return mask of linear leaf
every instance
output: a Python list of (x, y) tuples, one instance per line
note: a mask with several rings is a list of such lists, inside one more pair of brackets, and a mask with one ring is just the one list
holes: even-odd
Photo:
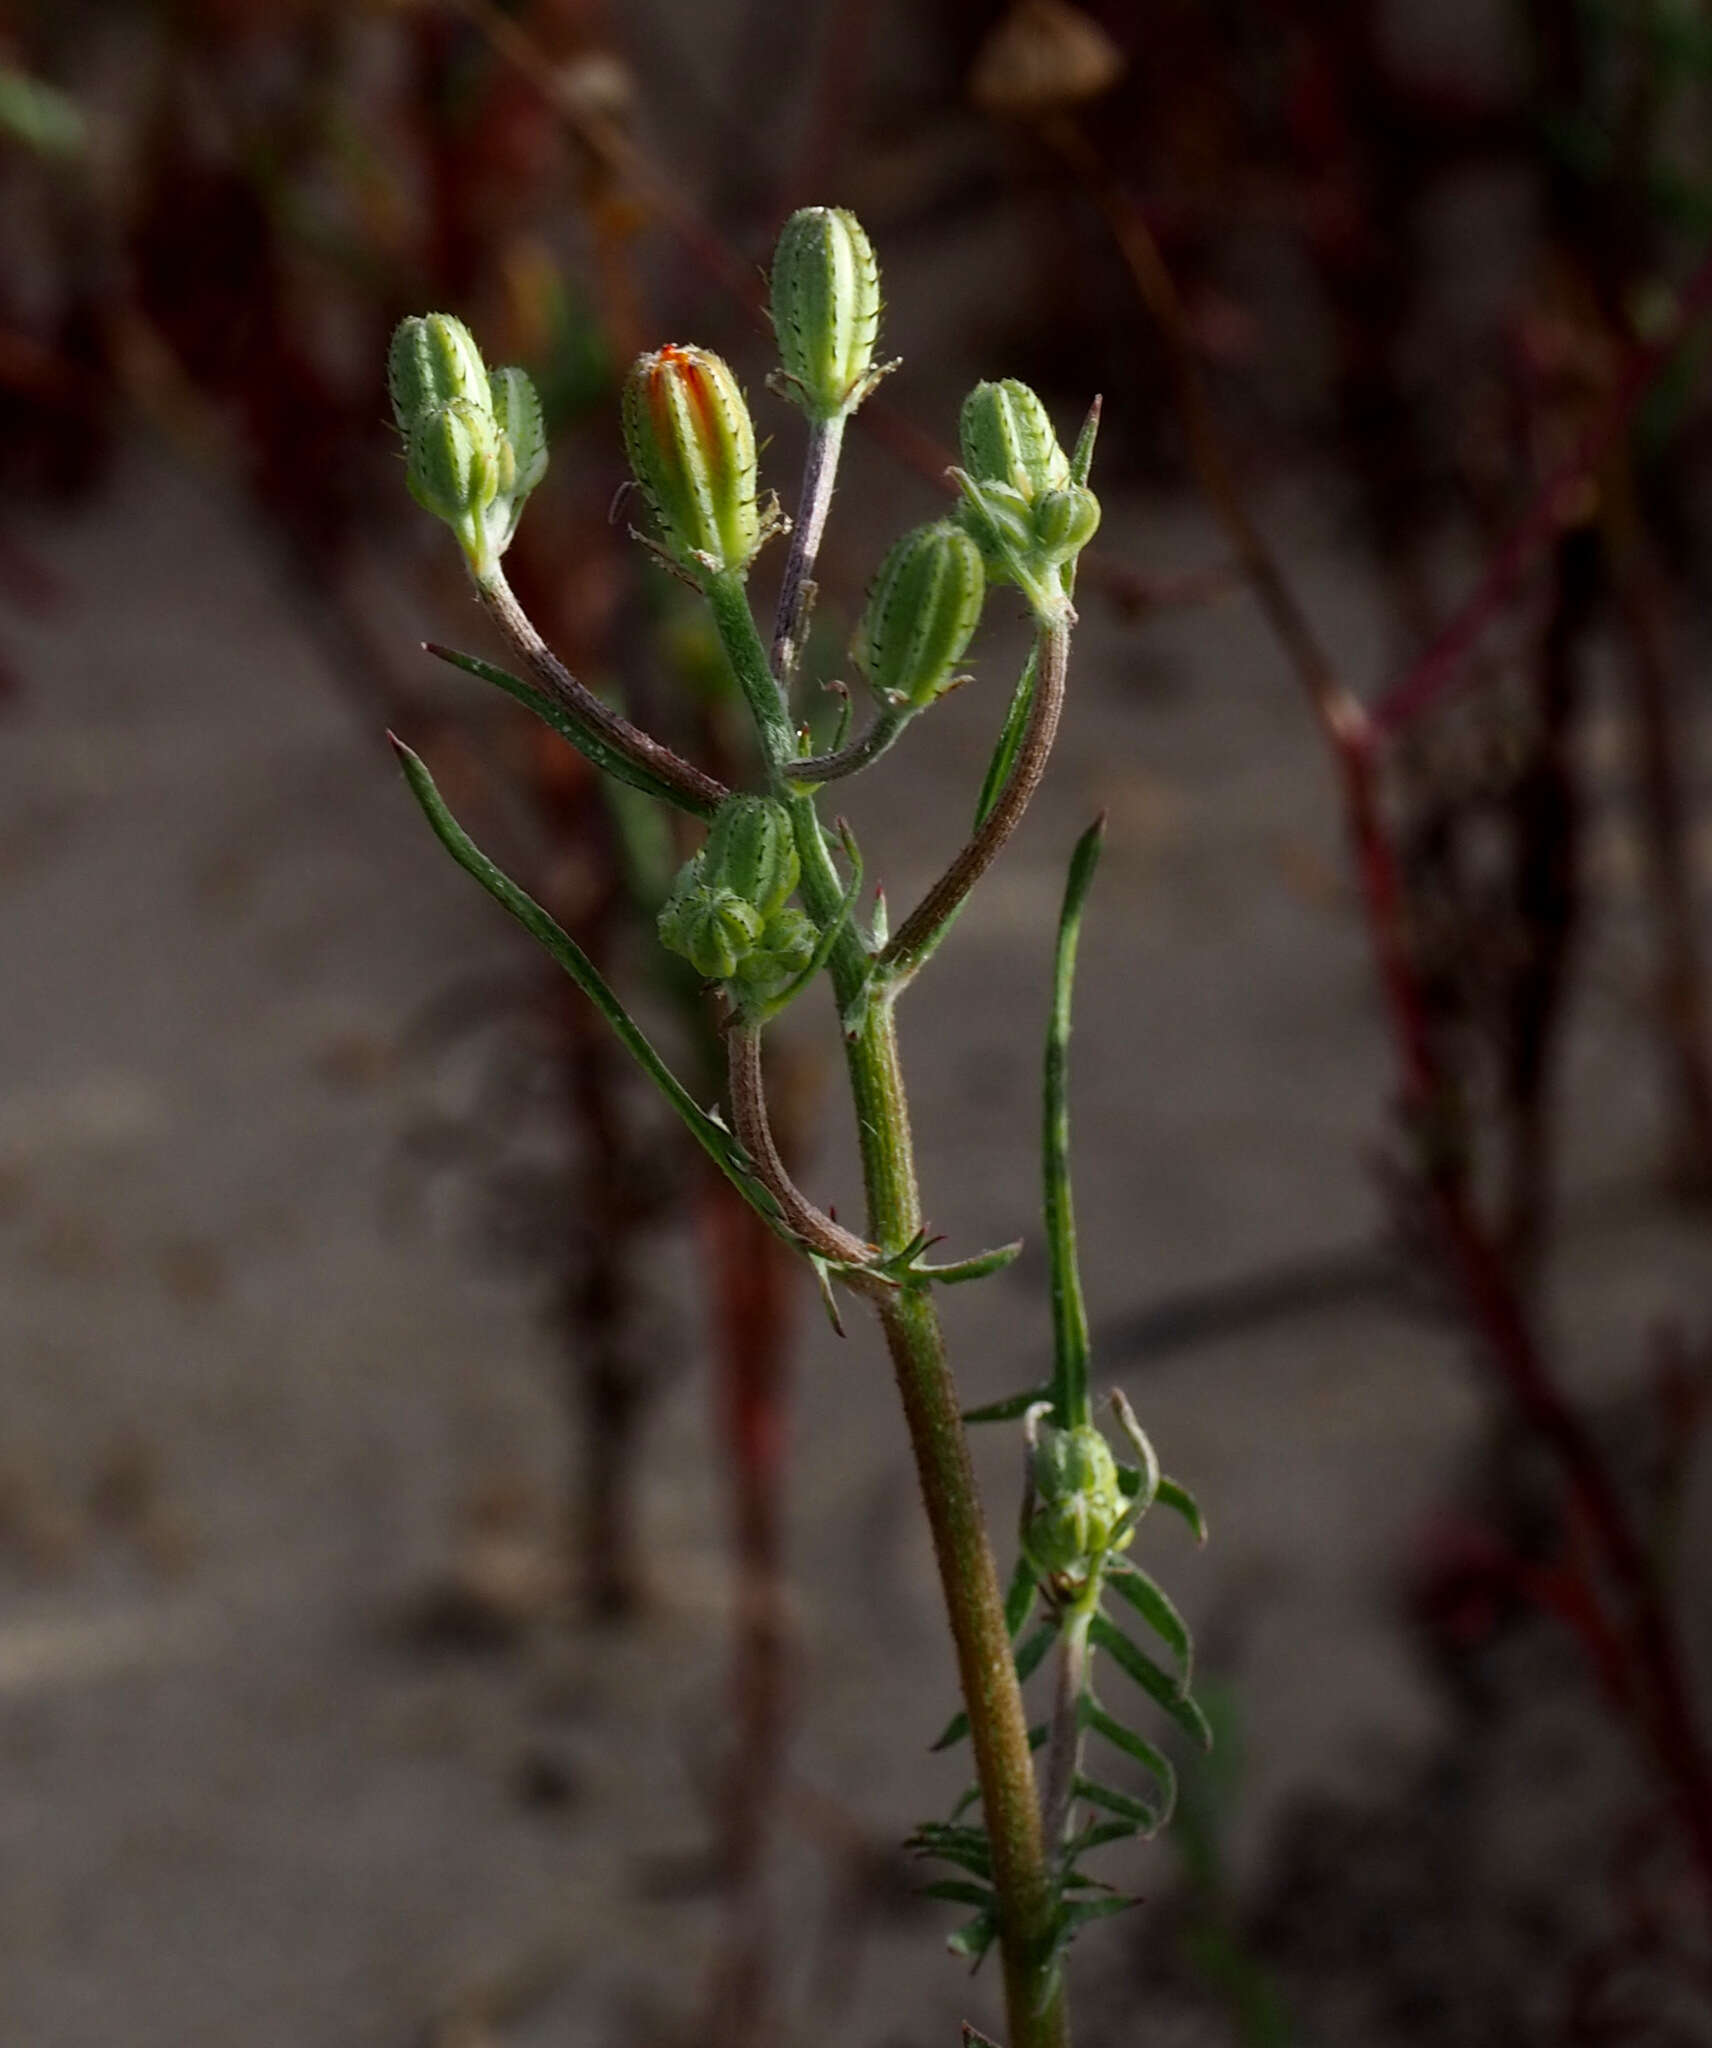
[(1193, 1665), (1193, 1645), (1191, 1633), (1181, 1613), (1159, 1585), (1146, 1573), (1126, 1559), (1114, 1560), (1107, 1572), (1107, 1582), (1112, 1591), (1128, 1602), (1150, 1625), (1178, 1658), (1181, 1669), (1178, 1691), (1186, 1694), (1191, 1684)]
[(1044, 1400), (1050, 1401), (1053, 1391), (1050, 1385), (1041, 1385), (975, 1409), (964, 1411), (961, 1419), (967, 1425), (1008, 1421), (1020, 1418), (1031, 1407)]
[(606, 775), (701, 818), (712, 817), (715, 805), (700, 803), (647, 771), (604, 742), (566, 706), (532, 684), (483, 659), (433, 643), (424, 643), (426, 651), (452, 666), (501, 690), (532, 712)]
[(919, 1896), (939, 1901), (970, 1905), (985, 1911), (993, 1910), (994, 1895), (991, 1887), (960, 1880), (941, 1880), (919, 1888)]
[(1021, 744), (1033, 700), (1039, 651), (1033, 650), (1028, 657), (1017, 684), (979, 793), (975, 815), (975, 830), (985, 824), (1007, 782)]
[(1105, 1617), (1097, 1614), (1090, 1625), (1090, 1640), (1105, 1651), (1134, 1682), (1147, 1692), (1190, 1738), (1204, 1750), (1212, 1747), (1212, 1733), (1203, 1713), (1192, 1699), (1181, 1695), (1174, 1680)]
[(1159, 1784), (1161, 1795), (1155, 1826), (1164, 1827), (1175, 1808), (1178, 1782), (1175, 1768), (1166, 1755), (1090, 1700), (1084, 1701), (1084, 1724), (1146, 1768)]
[(1008, 1634), (1014, 1642), (1024, 1625), (1033, 1606), (1037, 1588), (1034, 1570), (1026, 1558), (1019, 1556), (1013, 1570), (1005, 1601), (1005, 1616)]
[(998, 1929), (996, 1917), (990, 1913), (983, 1913), (953, 1932), (947, 1939), (947, 1946), (953, 1953), (966, 1957), (977, 1968), (997, 1936)]
[(1054, 1341), (1053, 1420), (1063, 1428), (1084, 1427), (1090, 1422), (1088, 1386), (1089, 1331), (1079, 1272), (1070, 1167), (1068, 1055), (1074, 975), (1081, 919), (1105, 834), (1104, 814), (1081, 835), (1072, 855), (1057, 934), (1052, 999), (1045, 1050), (1043, 1088), (1043, 1202)]
[(1179, 1515), (1189, 1526), (1198, 1545), (1204, 1545), (1208, 1538), (1208, 1527), (1201, 1510), (1193, 1495), (1175, 1481), (1161, 1477), (1155, 1500)]
[(1079, 1774), (1075, 1780), (1075, 1795), (1088, 1803), (1119, 1816), (1132, 1824), (1138, 1832), (1152, 1833), (1157, 1829), (1159, 1818), (1155, 1811), (1142, 1800)]
[(783, 1229), (777, 1203), (755, 1177), (748, 1155), (725, 1126), (702, 1109), (674, 1075), (587, 956), (549, 914), (475, 846), (447, 808), (423, 761), (395, 737), (391, 738), (406, 780), (438, 838), (455, 860), (531, 934), (590, 999), (709, 1156), (757, 1212), (794, 1243), (794, 1235)]

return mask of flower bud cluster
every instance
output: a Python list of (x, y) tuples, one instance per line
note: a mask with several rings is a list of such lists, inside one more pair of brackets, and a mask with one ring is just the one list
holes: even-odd
[(1031, 1444), (1032, 1503), (1023, 1533), (1023, 1543), (1031, 1563), (1043, 1578), (1074, 1587), (1087, 1583), (1110, 1551), (1126, 1549), (1134, 1532), (1116, 1460), (1100, 1432), (1089, 1424), (1064, 1430), (1042, 1422)]
[(922, 711), (949, 687), (981, 615), (985, 592), (985, 573), (978, 544), (954, 521), (942, 520), (913, 530), (894, 543), (873, 583), (854, 647), (855, 660), (882, 704), (892, 711)]
[(671, 344), (636, 359), (626, 383), (623, 398), (623, 430), (630, 463), (657, 525), (663, 550), (695, 579), (705, 572), (743, 574), (767, 535), (767, 523), (757, 502), (755, 433), (743, 394), (729, 366), (716, 354), (693, 347)]
[(389, 352), (388, 381), (395, 418), (407, 448), (407, 483), (418, 504), (453, 528), (479, 581), (489, 577), (509, 545), (527, 498), (545, 474), (548, 454), (540, 402), (528, 373), (512, 365), (489, 372), (468, 329), (453, 316), (438, 313), (404, 319), (395, 331)]
[(1074, 474), (1041, 400), (1019, 380), (978, 384), (965, 401), (959, 425), (963, 468), (954, 472), (966, 498), (959, 517), (981, 550), (988, 577), (1020, 586), (1038, 614), (1062, 612), (1067, 603), (1064, 574), (1099, 526), (1100, 510), (1097, 498)]
[(818, 935), (812, 920), (787, 902), (799, 882), (799, 864), (789, 814), (775, 799), (739, 795), (728, 799), (717, 814), (703, 849), (680, 872), (658, 922), (659, 935), (668, 949), (687, 959), (705, 979), (723, 982), (740, 1008), (759, 1008), (779, 996), (811, 964)]
[(781, 360), (782, 388), (812, 419), (825, 422), (851, 413), (878, 380), (873, 361), (881, 310), (879, 271), (869, 238), (853, 214), (841, 209), (817, 207), (799, 210), (787, 222), (777, 243), (771, 279), (771, 311)]

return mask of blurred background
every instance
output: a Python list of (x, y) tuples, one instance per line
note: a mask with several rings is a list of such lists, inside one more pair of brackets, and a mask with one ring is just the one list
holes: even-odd
[[(1180, 1819), (1109, 1873), (1143, 1900), (1077, 1948), (1079, 2041), (1307, 2048), (1712, 2042), (1712, 1449), (1712, 1031), (1709, 1027), (1712, 11), (1702, 0), (811, 0), (273, 0), (0, 9), (0, 2039), (27, 2048), (911, 2047), (998, 2025), (994, 1983), (964, 1977), (899, 1842), (962, 1790), (961, 1764), (928, 1754), (954, 1685), (903, 1429), (875, 1333), (832, 1334), (807, 1283), (669, 1127), (587, 1008), (433, 845), (391, 764), (389, 725), (421, 750), (476, 837), (555, 910), (713, 1099), (712, 1021), (650, 935), (681, 846), (513, 709), (420, 651), (426, 639), (496, 654), (448, 537), (407, 499), (381, 371), (396, 318), (442, 307), (541, 385), (554, 453), (507, 566), (537, 623), (577, 672), (724, 776), (745, 772), (744, 729), (695, 605), (626, 535), (616, 389), (634, 352), (676, 338), (726, 353), (752, 393), (768, 484), (793, 501), (802, 422), (765, 390), (764, 270), (779, 223), (805, 202), (854, 207), (880, 252), (897, 373), (858, 419), (824, 559), (809, 673), (832, 680), (883, 547), (938, 506), (961, 393), (983, 375), (1034, 381), (1067, 435), (1100, 391), (1102, 534), (1083, 576), (1067, 726), (1042, 797), (903, 1012), (929, 1215), (959, 1252), (1025, 1235), (1020, 1263), (945, 1305), (970, 1403), (1038, 1379), (1048, 1340), (1035, 1159), (1050, 931), (1070, 844), (1097, 809), (1111, 821), (1083, 950), (1074, 1079), (1078, 1187), (1098, 1375), (1121, 1386), (1213, 1525), (1205, 1552), (1150, 1522), (1142, 1548), (1195, 1623), (1218, 1750), (1186, 1766)], [(873, 876), (907, 906), (958, 843), (1023, 642), (996, 601), (965, 688), (848, 795)], [(814, 1001), (775, 1032), (780, 1122), (816, 1196), (859, 1208), (832, 1018)], [(1021, 1486), (1014, 1429), (976, 1444), (1002, 1553)]]

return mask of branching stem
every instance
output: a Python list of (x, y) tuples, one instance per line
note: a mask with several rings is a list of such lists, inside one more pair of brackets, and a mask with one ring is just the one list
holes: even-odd
[(805, 638), (813, 592), (813, 573), (831, 505), (845, 424), (843, 415), (827, 422), (811, 421), (801, 492), (780, 588), (771, 649), (771, 669), (787, 702)]
[(897, 932), (875, 963), (875, 981), (895, 991), (906, 985), (934, 949), (952, 917), (1016, 829), (1042, 777), (1053, 746), (1063, 706), (1068, 665), (1069, 619), (1068, 614), (1042, 620), (1038, 629), (1036, 678), (1027, 723), (1009, 776), (997, 801), (938, 881)]
[(693, 811), (709, 816), (730, 793), (725, 786), (625, 719), (581, 683), (551, 651), (522, 608), (497, 564), (476, 587), (485, 609), (543, 687), (608, 746), (651, 775), (679, 792)]

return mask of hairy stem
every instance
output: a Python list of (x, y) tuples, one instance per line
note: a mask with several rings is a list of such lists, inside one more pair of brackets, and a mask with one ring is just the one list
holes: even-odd
[(758, 1177), (776, 1199), (787, 1223), (815, 1251), (839, 1261), (861, 1263), (871, 1256), (873, 1248), (829, 1218), (796, 1188), (777, 1149), (767, 1111), (763, 1083), (760, 1028), (746, 1018), (737, 1017), (727, 1027), (729, 1087), (735, 1134), (754, 1160)]
[(802, 487), (778, 599), (771, 653), (771, 669), (787, 702), (806, 634), (813, 589), (813, 571), (830, 510), (845, 424), (843, 415), (829, 421), (811, 421)]
[(909, 722), (908, 715), (891, 709), (879, 712), (866, 732), (855, 741), (829, 754), (806, 757), (793, 763), (790, 770), (791, 779), (800, 784), (824, 784), (846, 777), (868, 765), (885, 753)]
[[(1062, 1973), (1051, 1956), (1053, 1898), (1026, 1722), (999, 1582), (937, 1309), (927, 1287), (876, 1285), (861, 1288), (874, 1303), (890, 1351), (927, 1514), (953, 1641), (991, 1845), (1011, 2048), (1069, 2048)], [(873, 963), (854, 926), (847, 921), (827, 963), (845, 1028), (844, 1045), (860, 1147), (869, 1237), (882, 1254), (901, 1250), (921, 1228), (921, 1204), (892, 1003), (885, 991), (864, 1002)], [(797, 843), (804, 905), (822, 928), (841, 912), (843, 892), (812, 794), (791, 790), (793, 737), (746, 598), (736, 579), (713, 579), (713, 614), (730, 662), (752, 707), (775, 789), (788, 804)], [(810, 572), (835, 474), (838, 439), (818, 434), (811, 443), (805, 509), (792, 554), (800, 581)], [(746, 1048), (732, 1052), (738, 1087), (756, 1100), (733, 1115), (749, 1119), (760, 1100), (759, 1055)], [(758, 1125), (743, 1141), (761, 1159)]]
[(1048, 1854), (1058, 1855), (1069, 1835), (1083, 1748), (1082, 1700), (1087, 1680), (1089, 1626), (1097, 1605), (1097, 1577), (1094, 1601), (1081, 1604), (1064, 1618), (1058, 1639), (1053, 1713), (1048, 1740), (1043, 1807), (1043, 1833)]
[(895, 990), (907, 984), (935, 947), (947, 924), (1016, 829), (1042, 777), (1053, 746), (1063, 706), (1068, 664), (1069, 618), (1062, 615), (1041, 621), (1038, 634), (1036, 679), (1027, 720), (1012, 769), (999, 796), (962, 849), (892, 939), (875, 964), (875, 978)]
[(525, 613), (497, 565), (476, 585), (484, 608), (545, 689), (610, 748), (679, 793), (689, 809), (709, 816), (729, 794), (725, 786), (626, 720), (581, 683), (552, 652)]

